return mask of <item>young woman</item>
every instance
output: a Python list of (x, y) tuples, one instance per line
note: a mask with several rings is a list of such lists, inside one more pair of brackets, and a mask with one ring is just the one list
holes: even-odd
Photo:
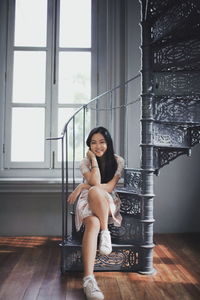
[(84, 225), (84, 232), (82, 244), (82, 250), (84, 270), (83, 286), (87, 299), (93, 300), (98, 299), (104, 299), (103, 293), (101, 291), (98, 286), (93, 273), (97, 247), (97, 240), (100, 231), (99, 242), (99, 252), (103, 255), (109, 255), (112, 251), (112, 247), (110, 233), (108, 229), (108, 223), (114, 223), (115, 226), (121, 226), (120, 204), (120, 200), (115, 191), (115, 187), (121, 175), (124, 165), (124, 159), (114, 153), (113, 144), (112, 139), (107, 129), (103, 127), (97, 127), (91, 131), (87, 139), (86, 143), (89, 148), (87, 155), (81, 162), (80, 169), (85, 179), (84, 183), (78, 185), (74, 191), (68, 196), (68, 202), (72, 204), (78, 199), (75, 218), (77, 231), (79, 231), (83, 223)]

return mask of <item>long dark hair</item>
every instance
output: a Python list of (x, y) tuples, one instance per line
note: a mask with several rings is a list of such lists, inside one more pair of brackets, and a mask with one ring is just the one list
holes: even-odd
[(107, 149), (103, 156), (104, 157), (96, 157), (100, 171), (101, 177), (101, 183), (106, 183), (112, 179), (117, 169), (117, 162), (114, 153), (113, 142), (110, 134), (107, 129), (101, 126), (95, 128), (91, 130), (86, 141), (87, 146), (90, 147), (91, 142), (92, 138), (93, 135), (98, 133), (102, 134), (105, 140), (107, 145)]

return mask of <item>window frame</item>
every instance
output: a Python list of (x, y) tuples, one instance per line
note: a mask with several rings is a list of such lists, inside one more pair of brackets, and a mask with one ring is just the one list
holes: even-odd
[[(58, 113), (53, 116), (52, 112), (59, 109), (59, 107), (71, 107), (78, 108), (83, 104), (60, 104), (56, 101), (58, 93), (58, 61), (59, 51), (86, 51), (91, 50), (91, 98), (96, 95), (97, 85), (97, 43), (96, 30), (97, 26), (96, 22), (97, 8), (97, 1), (91, 1), (91, 48), (71, 48), (67, 49), (59, 47), (59, 13), (55, 17), (55, 12), (60, 10), (60, 0), (47, 0), (47, 43), (46, 47), (24, 47), (14, 46), (14, 32), (15, 0), (8, 0), (7, 45), (6, 75), (5, 106), (4, 153), (3, 166), (3, 172), (7, 174), (6, 176), (25, 176), (40, 177), (60, 177), (60, 171), (61, 163), (55, 160), (53, 167), (53, 154), (57, 153), (57, 141), (45, 141), (44, 147), (45, 147), (44, 162), (11, 162), (11, 133), (12, 107), (44, 107), (45, 111), (45, 138), (58, 136), (57, 130), (58, 118)], [(12, 103), (12, 87), (13, 65), (14, 51), (22, 51), (20, 50), (31, 51), (45, 51), (47, 63), (46, 64), (46, 95), (44, 104), (24, 104)], [(53, 70), (53, 59), (55, 54), (56, 62), (56, 84), (52, 83), (55, 70)], [(55, 27), (57, 31), (55, 36)], [(54, 54), (52, 50), (56, 50)], [(54, 43), (56, 39), (56, 46)], [(58, 6), (56, 7), (56, 2)]]

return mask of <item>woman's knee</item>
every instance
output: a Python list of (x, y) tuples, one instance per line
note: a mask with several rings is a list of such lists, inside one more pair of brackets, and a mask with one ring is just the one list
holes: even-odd
[(88, 199), (89, 201), (95, 199), (99, 198), (100, 197), (104, 196), (104, 192), (100, 187), (96, 186), (93, 186), (89, 189), (88, 194)]
[(100, 186), (91, 186), (88, 192), (89, 194), (93, 194), (101, 192), (101, 190), (102, 190)]
[(96, 229), (98, 232), (100, 229), (100, 221), (98, 217), (94, 216), (90, 216), (86, 218), (85, 217), (84, 224), (86, 229)]

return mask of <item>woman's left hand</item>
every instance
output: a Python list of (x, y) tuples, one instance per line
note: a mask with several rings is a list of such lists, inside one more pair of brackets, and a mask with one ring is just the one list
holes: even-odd
[(87, 151), (87, 157), (90, 159), (88, 160), (96, 159), (96, 157), (94, 153), (90, 150)]

